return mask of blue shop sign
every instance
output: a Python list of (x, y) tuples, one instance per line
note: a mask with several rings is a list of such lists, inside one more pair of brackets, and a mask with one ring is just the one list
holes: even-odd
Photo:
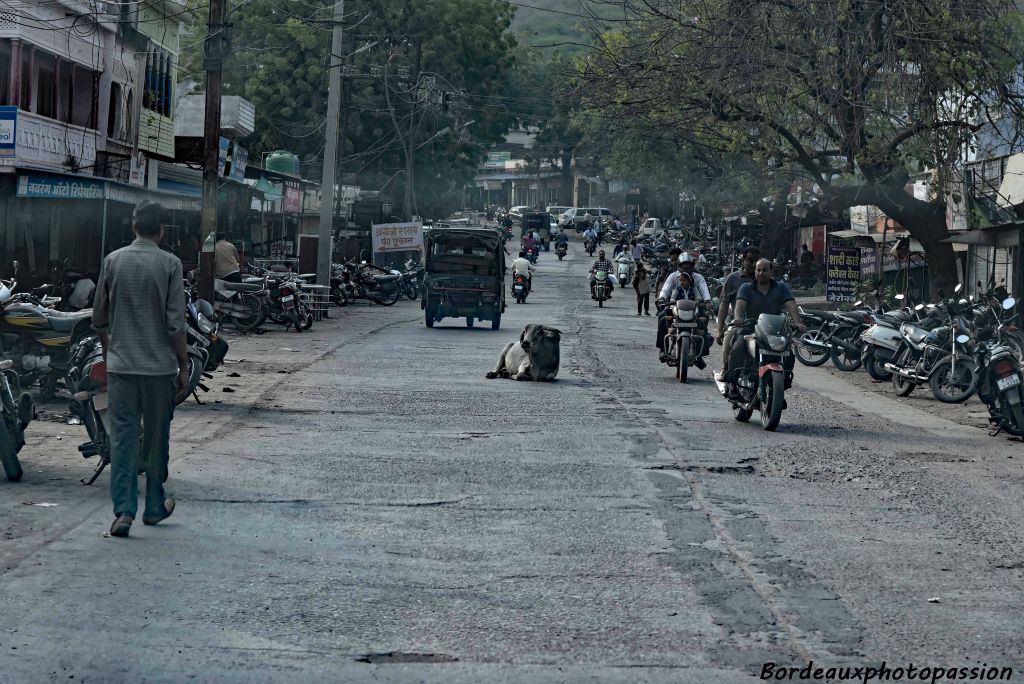
[(0, 106), (0, 157), (11, 157), (16, 156), (16, 144), (17, 118), (18, 108), (15, 106)]
[(16, 193), (18, 197), (35, 198), (66, 199), (105, 199), (105, 183), (100, 181), (94, 181), (70, 177), (65, 177), (34, 175), (19, 175)]

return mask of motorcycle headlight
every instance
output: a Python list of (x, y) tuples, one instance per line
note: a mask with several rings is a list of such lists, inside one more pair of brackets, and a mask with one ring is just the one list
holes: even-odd
[(209, 335), (215, 331), (215, 327), (212, 322), (200, 313), (197, 316), (197, 326), (202, 333)]
[(769, 347), (772, 351), (779, 352), (784, 351), (787, 345), (786, 336), (768, 335), (766, 337)]

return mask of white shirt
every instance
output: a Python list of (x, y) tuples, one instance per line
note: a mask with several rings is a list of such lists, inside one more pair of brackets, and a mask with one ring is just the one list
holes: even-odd
[[(667, 277), (659, 294), (659, 299), (667, 299), (670, 295), (679, 285), (679, 272), (677, 269)], [(708, 287), (704, 278), (701, 274), (695, 272), (691, 274), (694, 282), (695, 290), (700, 299), (706, 301), (712, 301)]]
[(512, 270), (514, 275), (522, 275), (528, 277), (536, 269), (527, 258), (519, 257), (512, 262)]
[(586, 238), (596, 239), (597, 235), (596, 231), (592, 228), (589, 228), (583, 232), (583, 237)]
[(633, 246), (631, 250), (632, 255), (635, 260), (640, 261), (643, 257), (643, 249), (641, 245), (637, 244), (637, 245)]

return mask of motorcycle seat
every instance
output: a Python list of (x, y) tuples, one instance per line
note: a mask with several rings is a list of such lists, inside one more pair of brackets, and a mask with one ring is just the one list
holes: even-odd
[(218, 280), (217, 286), (225, 290), (247, 292), (256, 292), (263, 289), (262, 281), (258, 283), (240, 283)]
[(803, 315), (816, 318), (827, 321), (835, 321), (837, 317), (837, 312), (809, 309), (801, 309)]
[(374, 280), (379, 283), (390, 283), (402, 278), (402, 276), (394, 274), (387, 274), (385, 275), (379, 275), (373, 276)]
[(917, 345), (921, 344), (929, 334), (929, 331), (913, 326), (905, 326), (902, 331), (905, 336), (912, 342)]
[(62, 312), (51, 310), (48, 313), (48, 321), (50, 326), (54, 331), (61, 332), (71, 332), (79, 322), (90, 320), (92, 316), (92, 309), (75, 312)]

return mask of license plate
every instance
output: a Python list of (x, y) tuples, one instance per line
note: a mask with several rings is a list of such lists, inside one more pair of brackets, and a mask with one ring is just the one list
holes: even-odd
[(98, 392), (93, 397), (93, 407), (98, 411), (108, 409), (109, 400), (107, 392)]
[(281, 297), (281, 301), (284, 302), (290, 302), (294, 301), (294, 296), (292, 295), (286, 295)]
[(1020, 376), (1017, 374), (997, 379), (997, 387), (999, 391), (1004, 391), (1013, 387), (1020, 385)]
[(698, 323), (694, 322), (676, 322), (674, 327), (681, 328), (696, 328)]

